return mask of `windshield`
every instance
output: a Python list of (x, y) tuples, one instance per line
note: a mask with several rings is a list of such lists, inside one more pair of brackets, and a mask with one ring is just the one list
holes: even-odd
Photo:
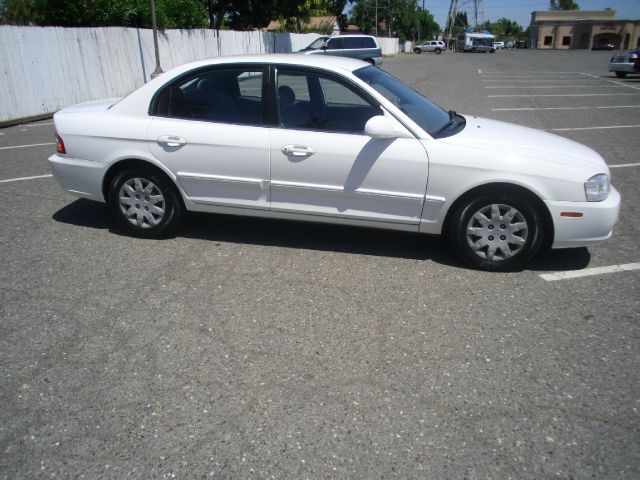
[(306, 46), (305, 50), (315, 50), (319, 49), (323, 46), (327, 39), (326, 37), (321, 37), (313, 41), (307, 48)]
[(449, 113), (419, 93), (386, 72), (376, 67), (368, 66), (357, 70), (352, 73), (372, 87), (395, 105), (430, 135), (435, 136), (445, 126), (450, 123), (451, 119)]

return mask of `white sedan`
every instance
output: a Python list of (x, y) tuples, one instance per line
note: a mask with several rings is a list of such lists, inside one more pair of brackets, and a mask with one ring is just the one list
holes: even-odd
[(459, 257), (474, 267), (492, 270), (520, 269), (544, 246), (559, 248), (594, 245), (609, 239), (618, 216), (620, 197), (609, 181), (609, 169), (600, 155), (581, 144), (541, 131), (445, 110), (382, 70), (355, 59), (287, 54), (216, 58), (183, 65), (161, 75), (123, 99), (91, 102), (63, 109), (54, 115), (58, 153), (49, 158), (54, 177), (71, 194), (108, 203), (121, 230), (140, 237), (163, 237), (175, 230), (187, 210), (335, 223), (447, 235)]

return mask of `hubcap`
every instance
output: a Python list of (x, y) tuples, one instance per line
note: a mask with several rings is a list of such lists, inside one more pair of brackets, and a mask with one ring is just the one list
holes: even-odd
[(159, 188), (152, 182), (144, 178), (131, 178), (122, 185), (119, 192), (119, 203), (121, 211), (127, 220), (134, 225), (140, 228), (150, 228), (156, 226), (161, 222), (165, 215), (165, 200)]
[(524, 216), (516, 209), (508, 205), (498, 204), (492, 204), (484, 207), (477, 211), (470, 219), (467, 225), (466, 234), (468, 244), (474, 253), (483, 259), (494, 261), (500, 261), (510, 258), (519, 253), (526, 244), (528, 232), (528, 227)]

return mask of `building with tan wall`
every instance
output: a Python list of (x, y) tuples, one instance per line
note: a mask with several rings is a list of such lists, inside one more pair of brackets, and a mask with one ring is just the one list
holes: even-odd
[(640, 20), (616, 20), (614, 10), (589, 11), (573, 10), (567, 11), (556, 10), (552, 11), (532, 11), (530, 28), (531, 34), (531, 47), (543, 49), (593, 49), (604, 48), (608, 45), (612, 45), (616, 49), (626, 49), (640, 47)]

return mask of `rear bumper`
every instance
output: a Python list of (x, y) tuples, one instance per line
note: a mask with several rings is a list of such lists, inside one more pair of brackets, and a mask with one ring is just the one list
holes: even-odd
[(102, 185), (107, 166), (102, 162), (71, 158), (65, 155), (55, 154), (48, 158), (54, 179), (68, 192), (76, 196), (93, 200), (104, 202), (104, 197), (102, 191)]
[(636, 71), (633, 63), (610, 63), (609, 66), (609, 71), (620, 72), (632, 73)]
[[(617, 190), (612, 187), (609, 196), (604, 202), (545, 202), (552, 216), (555, 234), (552, 248), (569, 248), (595, 245), (605, 241), (611, 237), (614, 226), (618, 219), (621, 197)], [(580, 212), (584, 216), (576, 218), (561, 216), (561, 212)]]

